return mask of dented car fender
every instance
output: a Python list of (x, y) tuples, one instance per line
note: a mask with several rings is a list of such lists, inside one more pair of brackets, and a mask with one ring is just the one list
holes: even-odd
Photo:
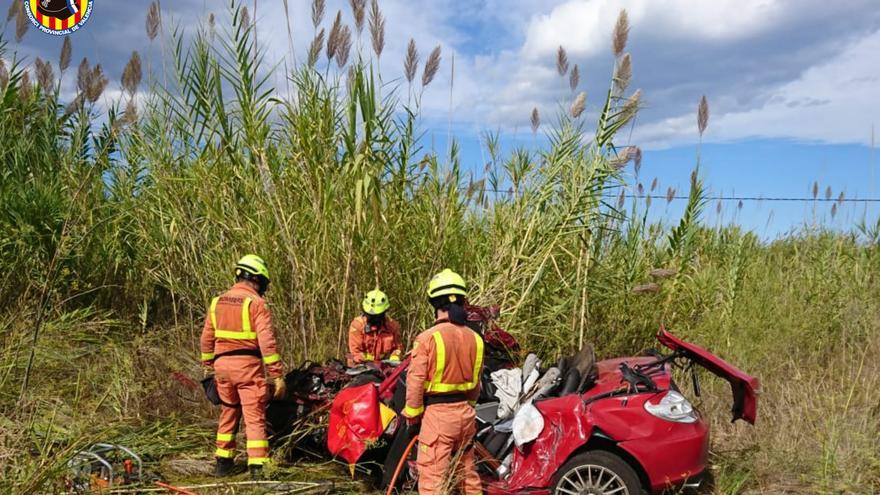
[(549, 485), (556, 470), (571, 457), (582, 450), (594, 435), (598, 435), (617, 444), (620, 449), (637, 459), (644, 455), (638, 441), (657, 434), (657, 429), (667, 427), (663, 422), (646, 420), (643, 408), (645, 401), (661, 396), (663, 392), (604, 398), (591, 402), (575, 395), (541, 401), (534, 404), (544, 417), (544, 428), (536, 440), (514, 451), (514, 457), (508, 486), (520, 489), (530, 487), (545, 487)]

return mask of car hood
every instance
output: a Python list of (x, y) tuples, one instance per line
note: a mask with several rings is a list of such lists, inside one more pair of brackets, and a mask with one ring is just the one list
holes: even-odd
[(751, 424), (755, 423), (757, 412), (757, 396), (760, 392), (760, 383), (758, 379), (749, 375), (703, 348), (680, 339), (661, 326), (657, 337), (660, 342), (671, 350), (679, 353), (697, 364), (730, 383), (733, 396), (733, 404), (732, 409), (733, 417), (732, 421), (742, 419)]

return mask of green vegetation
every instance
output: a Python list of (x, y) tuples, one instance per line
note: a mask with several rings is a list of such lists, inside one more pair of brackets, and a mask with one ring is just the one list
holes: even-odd
[[(363, 40), (351, 55), (351, 31), (337, 22), (324, 40), (321, 11), (314, 14), (317, 35), (307, 63), (290, 70), (288, 88), (270, 88), (263, 60), (246, 10), (235, 7), (231, 27), (207, 22), (192, 34), (165, 26), (164, 59), (144, 62), (133, 56), (123, 77), (123, 95), (115, 102), (102, 94), (108, 82), (101, 68), (83, 61), (76, 76), (40, 60), (33, 85), (28, 61), (16, 57), (13, 46), (0, 45), (0, 171), (0, 492), (50, 493), (59, 488), (59, 475), (72, 451), (101, 439), (127, 443), (148, 457), (151, 468), (176, 481), (202, 475), (210, 460), (215, 411), (171, 374), (199, 375), (197, 340), (206, 301), (230, 283), (233, 263), (242, 253), (257, 252), (269, 262), (274, 277), (269, 295), (286, 364), (341, 355), (348, 322), (362, 293), (379, 284), (387, 291), (408, 339), (431, 321), (423, 290), (430, 275), (448, 265), (472, 282), (475, 303), (502, 305), (502, 322), (525, 346), (551, 358), (574, 350), (582, 340), (594, 342), (601, 357), (629, 355), (655, 345), (652, 337), (661, 323), (763, 380), (757, 427), (728, 423), (729, 394), (724, 383), (707, 379), (702, 407), (712, 422), (715, 493), (875, 493), (880, 491), (880, 331), (880, 252), (876, 227), (842, 234), (814, 226), (767, 243), (733, 225), (708, 228), (699, 222), (705, 197), (698, 171), (693, 174), (687, 212), (674, 226), (648, 224), (644, 199), (619, 204), (612, 199), (626, 186), (623, 165), (640, 159), (636, 148), (615, 148), (615, 135), (638, 111), (639, 92), (628, 92), (630, 61), (624, 52), (626, 23), (615, 39), (616, 69), (595, 128), (587, 123), (582, 94), (548, 126), (533, 112), (533, 128), (550, 136), (546, 148), (499, 154), (499, 136), (487, 135), (485, 173), (478, 176), (461, 162), (456, 144), (441, 152), (426, 148), (419, 129), (420, 102), (442, 60), (436, 49), (417, 77), (418, 54), (413, 44), (402, 79), (375, 71), (384, 41), (378, 9), (370, 14), (372, 54)], [(79, 94), (71, 101), (60, 101), (58, 78), (77, 77)], [(148, 76), (141, 89), (142, 63), (167, 69), (163, 77)], [(319, 467), (284, 468), (296, 478)], [(153, 13), (147, 34), (154, 39), (159, 17)], [(701, 133), (709, 114), (700, 111)], [(561, 51), (560, 73), (569, 69)]]

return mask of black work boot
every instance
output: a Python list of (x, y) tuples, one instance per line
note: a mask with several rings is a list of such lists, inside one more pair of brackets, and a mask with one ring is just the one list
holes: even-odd
[(263, 465), (250, 465), (249, 468), (251, 480), (257, 481), (262, 479), (262, 475)]
[(215, 474), (216, 477), (224, 477), (231, 476), (234, 472), (235, 465), (233, 459), (227, 458), (218, 458), (216, 463)]

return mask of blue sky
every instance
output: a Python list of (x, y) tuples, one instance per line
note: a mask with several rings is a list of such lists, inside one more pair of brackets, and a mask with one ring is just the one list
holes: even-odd
[[(611, 32), (620, 8), (627, 8), (632, 26), (627, 50), (633, 55), (634, 74), (630, 89), (642, 88), (644, 107), (627, 138), (644, 150), (640, 179), (647, 186), (657, 176), (661, 195), (671, 186), (684, 196), (695, 159), (697, 136), (695, 112), (700, 95), (707, 95), (712, 113), (704, 139), (702, 169), (711, 194), (810, 197), (813, 182), (818, 181), (822, 198), (830, 185), (835, 198), (842, 190), (847, 198), (880, 197), (880, 178), (872, 169), (872, 127), (880, 123), (880, 12), (876, 0), (717, 0), (710, 2), (695, 0), (378, 0), (387, 20), (386, 47), (380, 62), (385, 77), (400, 77), (406, 43), (413, 37), (423, 58), (435, 44), (443, 48), (441, 72), (424, 94), (424, 129), (438, 142), (445, 141), (448, 128), (462, 144), (464, 161), (476, 170), (483, 169), (478, 137), (485, 131), (500, 131), (506, 147), (535, 143), (527, 124), (532, 108), (538, 108), (544, 122), (575, 96), (555, 70), (555, 54), (560, 45), (566, 49), (571, 65), (578, 64), (582, 76), (578, 91), (587, 91), (587, 118), (596, 111), (612, 70)], [(119, 94), (117, 81), (132, 49), (158, 60), (160, 43), (149, 44), (143, 29), (148, 0), (96, 0), (90, 23), (72, 36), (75, 63), (84, 56), (103, 65), (113, 81), (105, 99), (110, 101)], [(723, 206), (722, 215), (768, 237), (817, 221), (848, 229), (866, 215), (873, 223), (880, 207), (846, 203), (832, 220), (829, 204), (748, 202), (738, 211), (734, 202)], [(257, 1), (258, 36), (270, 61), (291, 60), (282, 0)], [(188, 27), (204, 20), (211, 11), (224, 23), (228, 2), (219, 0), (167, 0), (161, 3), (165, 17)], [(310, 19), (310, 0), (288, 0), (295, 56), (301, 60), (314, 32)], [(33, 29), (23, 38), (20, 53), (56, 61), (62, 41)], [(652, 218), (676, 221), (681, 202), (653, 201)], [(329, 0), (323, 24), (328, 27), (338, 9), (351, 24), (348, 0)], [(4, 40), (13, 38), (14, 22), (4, 26)], [(450, 102), (451, 57), (455, 57), (455, 75)], [(706, 222), (716, 222), (714, 203), (707, 213)], [(284, 86), (283, 71), (276, 71), (276, 86)], [(12, 0), (1, 0), (0, 13), (5, 12)], [(71, 76), (65, 90), (72, 93)]]

